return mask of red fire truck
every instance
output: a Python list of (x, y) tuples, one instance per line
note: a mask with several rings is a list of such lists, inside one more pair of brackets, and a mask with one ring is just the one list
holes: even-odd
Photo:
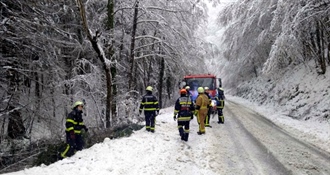
[[(181, 87), (179, 88), (183, 88), (186, 86), (190, 86), (190, 92), (192, 95), (194, 100), (196, 99), (198, 94), (197, 89), (199, 87), (208, 87), (210, 91), (210, 96), (215, 98), (217, 86), (217, 79), (215, 75), (211, 74), (196, 74), (194, 75), (185, 75), (181, 83)], [(221, 83), (221, 79), (219, 77), (219, 83)]]
[[(208, 87), (210, 92), (209, 95), (210, 95), (212, 99), (212, 103), (215, 103), (215, 100), (214, 100), (217, 93), (217, 90), (216, 90), (218, 86), (217, 83), (217, 79), (215, 75), (211, 74), (196, 74), (192, 75), (185, 75), (181, 83), (181, 87), (179, 88), (184, 88), (185, 86), (189, 86), (190, 88), (190, 92), (192, 96), (192, 100), (195, 101), (198, 95), (197, 89), (199, 88), (197, 87)], [(220, 86), (221, 84), (221, 78), (218, 78), (219, 82)], [(212, 105), (214, 106), (216, 110), (216, 108), (215, 104)]]

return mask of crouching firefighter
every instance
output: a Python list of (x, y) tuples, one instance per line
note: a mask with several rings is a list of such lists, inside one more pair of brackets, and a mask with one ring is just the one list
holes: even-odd
[(82, 112), (83, 108), (84, 105), (82, 101), (78, 101), (74, 103), (72, 112), (70, 112), (66, 120), (66, 131), (65, 129), (66, 135), (66, 140), (67, 144), (65, 149), (60, 155), (60, 159), (74, 155), (76, 151), (82, 150), (84, 146), (84, 142), (81, 133), (82, 135), (82, 129), (84, 129), (87, 133), (88, 129), (84, 124), (82, 116), (83, 110)]
[(194, 107), (192, 100), (187, 96), (187, 92), (186, 89), (181, 89), (180, 92), (180, 96), (177, 100), (175, 104), (174, 115), (174, 121), (177, 119), (179, 133), (181, 137), (181, 140), (188, 141), (189, 134), (189, 130), (190, 120), (193, 119), (193, 115)]

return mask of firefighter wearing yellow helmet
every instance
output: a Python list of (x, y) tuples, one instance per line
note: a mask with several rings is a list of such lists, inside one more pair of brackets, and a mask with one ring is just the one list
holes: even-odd
[(84, 129), (86, 133), (88, 130), (83, 121), (82, 115), (83, 111), (84, 103), (81, 101), (77, 101), (72, 105), (72, 110), (68, 115), (65, 126), (66, 126), (66, 131), (65, 129), (66, 135), (66, 139), (67, 143), (66, 148), (60, 155), (59, 158), (61, 159), (72, 156), (76, 151), (81, 150), (82, 150), (84, 146), (84, 142), (81, 134), (83, 129)]
[(202, 87), (198, 87), (197, 91), (199, 92), (198, 96), (196, 100), (195, 107), (195, 115), (197, 116), (197, 120), (199, 124), (199, 131), (196, 133), (200, 134), (198, 135), (205, 134), (205, 118), (207, 114), (208, 110), (209, 103), (210, 103), (208, 98), (204, 92), (204, 88)]
[(153, 88), (150, 86), (149, 85), (146, 89), (146, 93), (142, 98), (139, 110), (139, 114), (141, 115), (143, 109), (144, 111), (146, 126), (146, 130), (153, 133), (155, 130), (155, 119), (159, 112), (159, 104), (157, 99), (152, 93)]

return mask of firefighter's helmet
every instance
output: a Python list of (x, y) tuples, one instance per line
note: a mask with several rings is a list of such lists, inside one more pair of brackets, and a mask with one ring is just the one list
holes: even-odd
[(83, 107), (84, 103), (81, 101), (76, 101), (72, 107), (73, 108), (78, 107), (76, 106), (82, 105)]
[(146, 89), (146, 91), (151, 91), (152, 93), (153, 88), (150, 86), (149, 85)]
[(186, 89), (181, 89), (180, 92), (180, 94), (187, 94), (187, 93)]
[(190, 90), (190, 86), (186, 86), (185, 88), (186, 90)]
[(209, 90), (209, 87), (204, 87), (205, 92), (206, 91)]
[(204, 88), (202, 87), (198, 87), (197, 91), (199, 92), (197, 93), (204, 93)]

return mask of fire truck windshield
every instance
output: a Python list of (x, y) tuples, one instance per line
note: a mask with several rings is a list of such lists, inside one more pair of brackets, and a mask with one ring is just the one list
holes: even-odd
[(191, 89), (197, 89), (199, 87), (209, 87), (210, 90), (215, 90), (216, 82), (215, 84), (216, 79), (214, 78), (186, 78), (185, 80), (187, 85), (190, 86)]

